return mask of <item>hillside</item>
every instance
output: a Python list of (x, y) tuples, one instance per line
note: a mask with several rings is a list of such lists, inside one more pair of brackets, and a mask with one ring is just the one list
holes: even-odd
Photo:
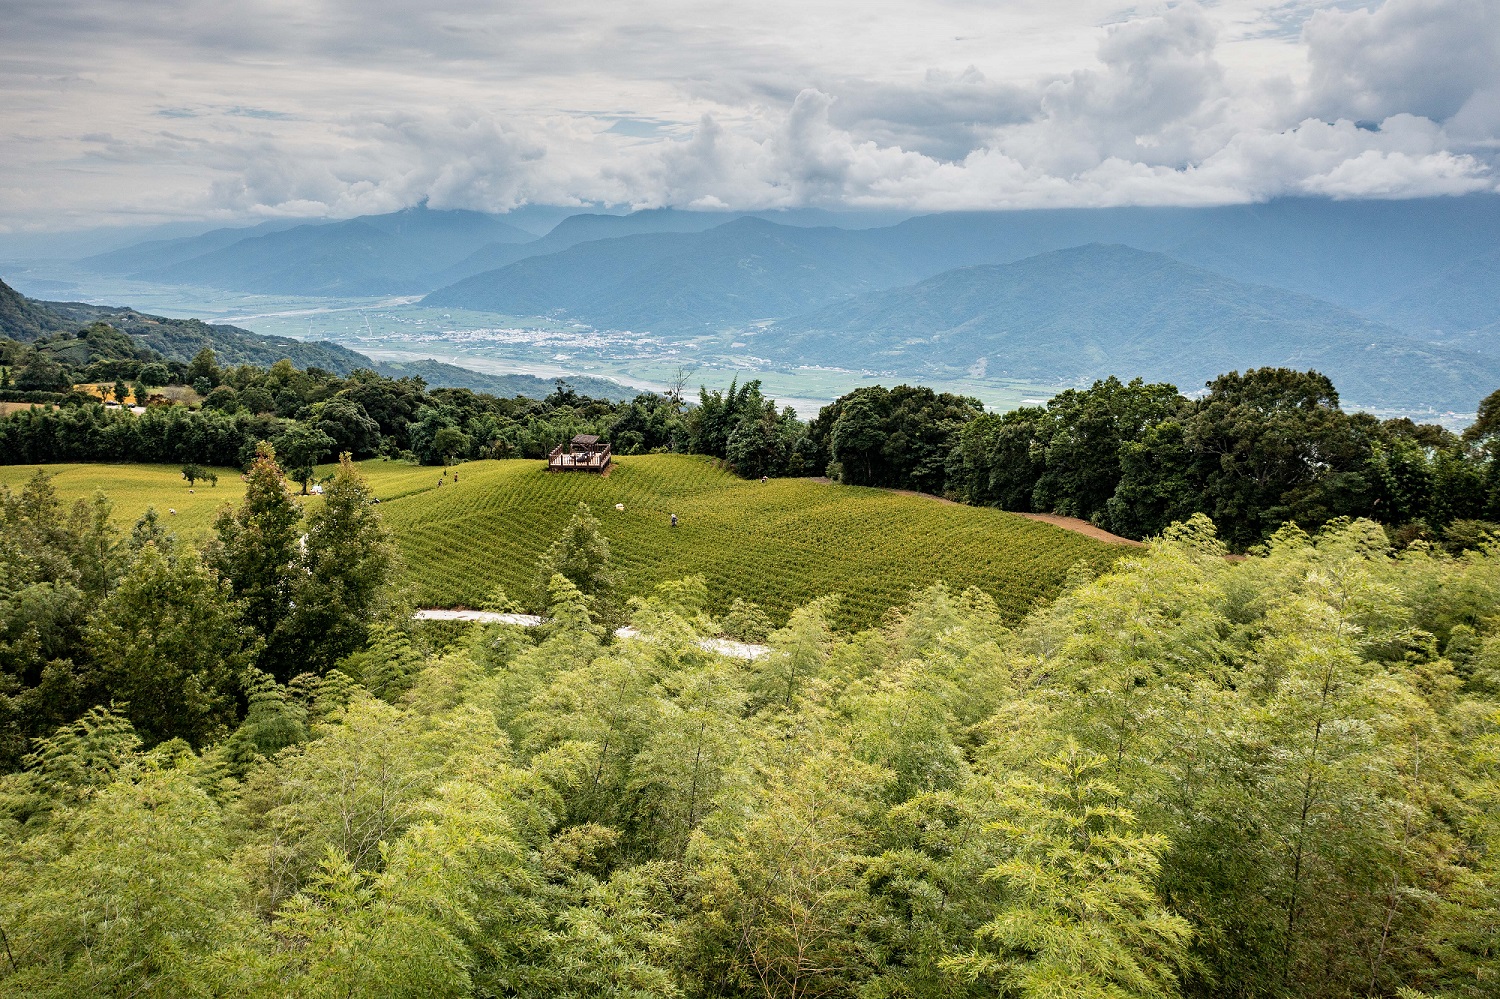
[(131, 335), (134, 339), (171, 360), (189, 361), (203, 347), (213, 348), (221, 364), (267, 366), (283, 358), (290, 359), (299, 369), (315, 365), (344, 375), (359, 367), (370, 367), (372, 362), (363, 355), (328, 341), (305, 341), (253, 332), (225, 324), (209, 324), (197, 319), (177, 319), (143, 314), (127, 307), (105, 306), (67, 302), (37, 302), (62, 319), (64, 328), (77, 328), (93, 322), (106, 322)]
[[(458, 466), (459, 480), (437, 488), (438, 469), (381, 461), (360, 463), (381, 501), (382, 518), (394, 531), (419, 606), (478, 606), (496, 584), (518, 597), (529, 590), (536, 558), (553, 540), (582, 500), (601, 518), (624, 595), (645, 593), (658, 582), (696, 573), (706, 575), (713, 604), (721, 610), (737, 596), (759, 603), (780, 622), (793, 607), (827, 593), (845, 594), (836, 619), (844, 628), (874, 625), (888, 608), (905, 602), (910, 591), (942, 578), (955, 587), (978, 586), (996, 599), (1007, 618), (1017, 619), (1040, 600), (1055, 595), (1072, 564), (1109, 558), (1118, 549), (1057, 528), (994, 510), (948, 504), (876, 489), (823, 485), (808, 479), (745, 481), (718, 470), (706, 459), (675, 454), (620, 458), (610, 477), (548, 474), (540, 461), (482, 461)], [(51, 465), (63, 500), (88, 496), (100, 484), (115, 503), (115, 519), (128, 526), (150, 504), (180, 510), (167, 525), (189, 537), (206, 531), (213, 506), (236, 498), (244, 489), (235, 475), (223, 476), (217, 490), (200, 486), (191, 496), (173, 466)], [(34, 473), (36, 466), (0, 466), (0, 482), (16, 487)], [(679, 529), (668, 526), (673, 511), (681, 518)]]
[(428, 295), (423, 304), (470, 308), (519, 315), (562, 314), (600, 327), (688, 332), (779, 316), (912, 279), (912, 270), (895, 255), (877, 249), (857, 253), (849, 248), (867, 239), (865, 233), (837, 229), (782, 226), (761, 219), (741, 218), (700, 233), (639, 235), (581, 243), (565, 251), (541, 257), (531, 257), (501, 269), (480, 274)]
[[(387, 215), (364, 217), (336, 223), (312, 224), (236, 239), (201, 254), (159, 266), (149, 258), (130, 275), (135, 279), (160, 283), (195, 285), (270, 294), (352, 296), (422, 292), (433, 285), (428, 275), (452, 265), (487, 244), (531, 241), (531, 235), (492, 216), (470, 211), (436, 211), (420, 206)], [(125, 258), (125, 251), (110, 256), (117, 268)]]
[[(327, 341), (311, 342), (248, 331), (231, 325), (205, 323), (196, 319), (176, 319), (143, 314), (127, 307), (102, 306), (72, 302), (46, 302), (29, 299), (0, 281), (0, 336), (28, 342), (48, 333), (74, 330), (102, 321), (123, 332), (133, 344), (108, 356), (159, 356), (188, 363), (204, 346), (213, 349), (220, 364), (268, 366), (286, 357), (298, 368), (319, 367), (344, 376), (358, 368), (369, 368), (391, 377), (419, 376), (431, 387), (465, 388), (507, 397), (542, 398), (554, 390), (556, 380), (517, 374), (495, 376), (432, 360), (378, 362), (358, 352)], [(636, 392), (606, 379), (584, 376), (566, 379), (577, 391), (597, 398), (626, 399)], [(77, 356), (65, 357), (57, 344), (48, 348), (50, 354), (82, 364), (92, 357), (83, 341), (67, 345)]]
[[(522, 374), (493, 374), (475, 371), (430, 359), (409, 361), (377, 361), (370, 364), (377, 372), (394, 378), (420, 377), (431, 387), (463, 388), (504, 398), (522, 396), (533, 399), (543, 399), (555, 390), (557, 380)], [(633, 398), (639, 391), (606, 379), (588, 376), (566, 376), (563, 380), (578, 393), (589, 397), (622, 400)]]
[(1169, 381), (1191, 391), (1221, 372), (1266, 366), (1318, 369), (1333, 378), (1349, 403), (1463, 410), (1473, 405), (1477, 386), (1500, 384), (1500, 359), (1420, 342), (1315, 298), (1268, 287), (1241, 283), (1161, 255), (1119, 246), (1091, 245), (1039, 255), (1014, 264), (960, 268), (907, 287), (874, 293), (780, 322), (751, 337), (752, 348), (761, 355), (799, 363), (853, 364), (911, 374), (953, 375), (980, 366), (988, 377), (1087, 381), (1111, 375)]
[(56, 313), (41, 303), (23, 296), (0, 280), (0, 336), (22, 341), (32, 341), (43, 335), (67, 328), (67, 323)]
[(83, 269), (102, 274), (124, 275), (162, 269), (224, 248), (240, 241), (294, 228), (302, 223), (294, 219), (277, 219), (251, 226), (220, 228), (187, 237), (155, 239), (137, 243), (84, 258), (77, 263)]
[(1494, 339), (1493, 330), (1500, 322), (1500, 248), (1457, 265), (1407, 291), (1376, 309), (1375, 314), (1393, 325), (1436, 336), (1458, 335), (1487, 332), (1472, 340), (1471, 349), (1481, 353), (1500, 354), (1500, 343)]

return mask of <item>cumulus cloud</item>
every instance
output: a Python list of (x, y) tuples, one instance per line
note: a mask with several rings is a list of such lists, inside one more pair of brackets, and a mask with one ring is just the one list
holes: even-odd
[(1311, 69), (1310, 110), (1322, 117), (1380, 120), (1403, 112), (1444, 123), (1460, 113), (1479, 93), (1493, 98), (1500, 80), (1500, 5), (1491, 0), (1393, 0), (1374, 10), (1320, 11), (1304, 27)]
[(347, 216), (416, 204), (503, 211), (523, 203), (746, 208), (810, 205), (943, 210), (1034, 206), (1221, 203), (1299, 194), (1344, 198), (1421, 196), (1496, 189), (1500, 149), (1500, 11), (1493, 0), (1389, 0), (1375, 8), (1313, 10), (1298, 35), (1281, 30), (1288, 8), (1278, 0), (1224, 0), (1210, 8), (1184, 2), (1100, 27), (1112, 10), (1103, 0), (982, 5), (920, 0), (876, 19), (861, 5), (650, 0), (639, 14), (568, 0), (544, 6), (437, 0), (420, 13), (394, 1), (329, 0), (313, 7), (281, 0), (247, 0), (220, 17), (195, 0), (145, 0), (129, 19), (99, 0), (99, 18), (58, 16), (54, 8), (28, 4), (12, 22), (17, 57), (0, 64), (0, 132), (9, 152), (0, 185), (0, 226), (59, 225), (97, 217)]

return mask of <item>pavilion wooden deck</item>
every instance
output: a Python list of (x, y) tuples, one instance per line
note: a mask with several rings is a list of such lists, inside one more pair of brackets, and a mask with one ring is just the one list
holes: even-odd
[(612, 457), (610, 445), (599, 442), (598, 438), (590, 435), (580, 435), (568, 444), (559, 444), (548, 456), (548, 471), (574, 471), (604, 473), (610, 466)]

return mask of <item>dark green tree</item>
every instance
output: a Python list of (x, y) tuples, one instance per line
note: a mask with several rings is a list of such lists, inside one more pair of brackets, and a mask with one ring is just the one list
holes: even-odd
[(309, 515), (293, 589), (293, 608), (269, 637), (267, 656), (273, 676), (286, 677), (305, 671), (326, 673), (337, 660), (365, 646), (370, 629), (390, 604), (389, 588), (396, 565), (395, 548), (379, 516), (370, 487), (346, 453), (326, 489), (321, 506)]
[[(206, 561), (231, 584), (235, 597), (245, 602), (244, 619), (260, 636), (271, 636), (292, 609), (292, 598), (300, 573), (298, 526), (302, 516), (289, 493), (273, 446), (262, 442), (247, 473), (245, 498), (238, 509), (222, 508), (214, 523), (215, 536), (205, 548)], [(263, 666), (282, 681), (294, 673)]]
[(300, 484), (302, 494), (307, 495), (308, 485), (314, 474), (314, 467), (328, 456), (334, 445), (334, 440), (320, 429), (305, 423), (298, 422), (290, 425), (276, 440), (275, 445), (277, 454), (285, 464), (288, 477)]
[(610, 567), (610, 546), (600, 529), (600, 522), (592, 514), (587, 504), (580, 502), (574, 514), (563, 531), (538, 561), (538, 601), (545, 605), (549, 586), (554, 575), (560, 575), (568, 579), (579, 592), (597, 603), (607, 603), (612, 597), (614, 577)]
[(91, 683), (104, 699), (126, 703), (125, 713), (148, 744), (179, 737), (198, 747), (224, 735), (233, 724), (244, 671), (257, 652), (258, 641), (241, 619), (241, 609), (227, 586), (212, 569), (203, 566), (191, 548), (170, 559), (149, 542), (138, 552), (129, 572), (90, 618), (85, 638), (92, 667)]

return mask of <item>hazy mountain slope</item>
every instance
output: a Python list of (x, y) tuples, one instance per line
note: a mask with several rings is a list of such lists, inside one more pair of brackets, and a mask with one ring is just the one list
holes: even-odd
[(603, 214), (581, 213), (564, 219), (543, 237), (523, 244), (496, 243), (487, 245), (437, 275), (440, 287), (479, 273), (504, 267), (523, 259), (557, 253), (585, 242), (651, 233), (698, 233), (718, 226), (743, 216), (737, 214), (692, 212), (669, 209), (654, 209), (621, 216)]
[(221, 228), (190, 237), (152, 240), (84, 258), (77, 263), (79, 267), (96, 273), (121, 275), (165, 268), (229, 246), (242, 240), (296, 227), (301, 223), (293, 218), (263, 222), (257, 226)]
[(601, 327), (689, 332), (785, 315), (876, 288), (887, 287), (916, 277), (902, 260), (878, 247), (871, 249), (864, 233), (836, 229), (787, 227), (748, 217), (700, 233), (686, 234), (659, 233), (585, 242), (557, 254), (528, 258), (501, 269), (480, 274), (428, 295), (423, 303), (526, 315), (560, 313)]
[(933, 269), (929, 273), (980, 263), (1008, 263), (1041, 253), (1094, 242), (1120, 244), (1162, 253), (1241, 281), (1266, 284), (1320, 297), (1355, 311), (1372, 309), (1471, 259), (1500, 249), (1500, 196), (1476, 195), (1403, 201), (1331, 201), (1323, 199), (1279, 199), (1270, 203), (1199, 208), (1150, 208), (1064, 209), (939, 214), (916, 218), (871, 234)]
[(47, 333), (67, 328), (68, 324), (62, 318), (42, 304), (23, 296), (0, 280), (0, 336), (22, 341), (31, 341)]
[[(1434, 278), (1421, 284), (1375, 310), (1375, 314), (1393, 325), (1437, 336), (1444, 334), (1470, 334), (1491, 329), (1500, 323), (1500, 248), (1450, 268)], [(1474, 338), (1473, 348), (1488, 353), (1500, 353), (1500, 343), (1486, 336)]]
[(241, 239), (202, 254), (159, 267), (146, 266), (130, 275), (136, 279), (171, 284), (197, 285), (270, 294), (354, 296), (420, 292), (433, 286), (432, 274), (464, 258), (482, 246), (498, 242), (531, 240), (531, 235), (487, 214), (465, 211), (436, 211), (420, 207), (382, 216), (369, 216), (336, 223), (308, 225)]
[[(533, 399), (543, 399), (555, 390), (557, 380), (522, 374), (494, 374), (479, 372), (431, 359), (410, 361), (382, 361), (374, 363), (374, 370), (391, 377), (420, 377), (431, 387), (465, 388), (502, 397), (522, 396)], [(634, 398), (640, 391), (603, 378), (569, 375), (561, 379), (582, 395), (619, 401)]]
[(1043, 254), (1017, 263), (957, 269), (908, 287), (869, 294), (771, 325), (751, 341), (758, 354), (793, 362), (836, 364), (911, 374), (957, 374), (982, 363), (985, 375), (1057, 382), (1116, 375), (1170, 381), (1190, 391), (1220, 372), (1265, 365), (1316, 368), (1331, 376), (1350, 402), (1371, 406), (1467, 410), (1500, 381), (1500, 360), (1416, 341), (1323, 301), (1278, 289), (1241, 283), (1157, 254), (1117, 245), (1091, 245)]

